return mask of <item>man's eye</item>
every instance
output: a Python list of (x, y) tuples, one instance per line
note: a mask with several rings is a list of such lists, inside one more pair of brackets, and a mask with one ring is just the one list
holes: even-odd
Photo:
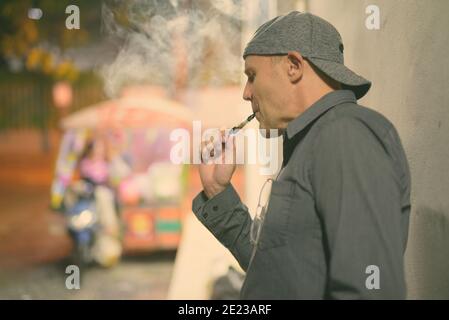
[(248, 76), (248, 80), (250, 83), (254, 82), (255, 76), (256, 75), (250, 75)]

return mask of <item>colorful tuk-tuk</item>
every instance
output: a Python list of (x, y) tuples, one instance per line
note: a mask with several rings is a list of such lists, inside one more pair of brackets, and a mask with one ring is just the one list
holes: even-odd
[(79, 178), (79, 164), (86, 146), (95, 141), (101, 140), (107, 148), (108, 176), (108, 185), (113, 191), (123, 229), (122, 240), (124, 253), (174, 248), (178, 247), (184, 214), (190, 210), (190, 201), (187, 191), (189, 176), (188, 165), (173, 164), (170, 160), (170, 150), (172, 145), (170, 134), (176, 127), (191, 130), (191, 114), (188, 108), (159, 94), (160, 95), (131, 95), (103, 102), (83, 109), (63, 119), (62, 124), (65, 133), (63, 137), (55, 171), (51, 194), (52, 207), (57, 208), (62, 204), (67, 187)]

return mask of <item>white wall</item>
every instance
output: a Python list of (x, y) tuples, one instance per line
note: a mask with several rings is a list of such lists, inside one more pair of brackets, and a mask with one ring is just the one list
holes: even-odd
[[(374, 0), (370, 1), (358, 0), (309, 0), (308, 6), (309, 12), (319, 15), (333, 24), (341, 33), (345, 47), (345, 61), (348, 66), (372, 81), (373, 85), (368, 95), (359, 102), (382, 113), (394, 123), (400, 135), (408, 156), (412, 177), (412, 209), (409, 240), (406, 256), (406, 271), (409, 298), (449, 298), (449, 127), (449, 20), (446, 15), (449, 11), (449, 0)], [(380, 30), (369, 31), (365, 26), (365, 8), (372, 3), (380, 8)]]

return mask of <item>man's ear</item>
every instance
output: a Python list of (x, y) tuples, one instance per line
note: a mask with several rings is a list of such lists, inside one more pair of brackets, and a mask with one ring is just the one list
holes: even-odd
[(294, 83), (298, 82), (302, 78), (304, 70), (304, 59), (300, 53), (296, 51), (289, 51), (287, 55), (287, 68), (288, 76), (291, 82)]

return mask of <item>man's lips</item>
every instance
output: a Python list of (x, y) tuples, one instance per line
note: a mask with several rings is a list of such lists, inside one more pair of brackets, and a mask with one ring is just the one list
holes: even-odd
[(260, 113), (259, 107), (257, 105), (253, 105), (252, 108), (254, 114), (255, 112), (256, 116), (259, 112)]

